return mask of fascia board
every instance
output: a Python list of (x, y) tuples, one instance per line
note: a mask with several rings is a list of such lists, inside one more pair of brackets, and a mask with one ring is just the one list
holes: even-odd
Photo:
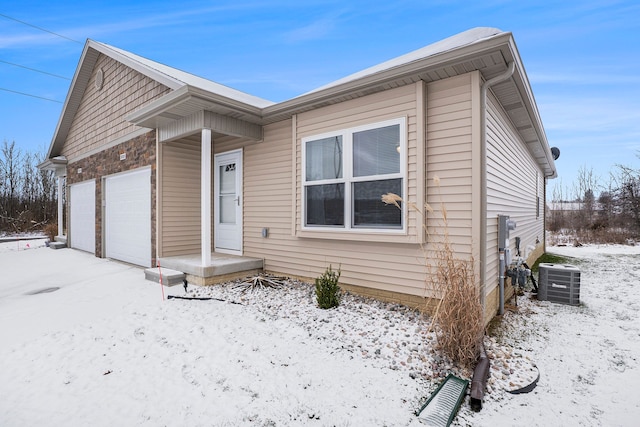
[(184, 86), (184, 83), (176, 79), (171, 77), (164, 73), (139, 62), (132, 58), (104, 44), (93, 40), (89, 40), (90, 47), (91, 47), (130, 68), (174, 90)]
[(551, 178), (557, 177), (557, 172), (546, 134), (530, 83), (515, 42), (514, 38), (510, 35), (509, 42), (509, 47), (512, 57), (515, 62), (515, 71), (513, 76), (515, 83), (519, 90), (525, 103), (525, 107), (535, 129), (538, 139), (541, 148), (545, 154), (546, 161), (548, 165), (548, 172), (545, 172), (545, 176)]
[[(61, 132), (69, 113), (74, 115), (79, 105), (71, 105), (70, 101), (73, 97), (74, 93), (78, 91), (84, 92), (88, 83), (88, 79), (81, 81), (79, 76), (83, 75), (82, 71), (88, 67), (92, 67), (96, 65), (97, 55), (89, 56), (90, 40), (87, 40), (84, 47), (77, 66), (64, 102), (58, 122), (52, 138), (46, 158), (51, 158), (59, 155), (60, 146), (64, 141), (66, 135), (61, 139)], [(66, 128), (65, 133), (69, 130)]]

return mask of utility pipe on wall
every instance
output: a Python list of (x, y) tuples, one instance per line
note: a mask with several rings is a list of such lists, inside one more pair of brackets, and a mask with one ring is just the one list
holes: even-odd
[(510, 62), (505, 72), (487, 81), (482, 84), (480, 93), (481, 99), (481, 142), (480, 152), (481, 154), (481, 197), (480, 240), (480, 261), (481, 265), (480, 272), (480, 296), (483, 313), (485, 312), (486, 300), (486, 287), (487, 245), (487, 164), (486, 158), (487, 154), (487, 92), (490, 87), (496, 84), (507, 80), (513, 75), (515, 68), (515, 62)]

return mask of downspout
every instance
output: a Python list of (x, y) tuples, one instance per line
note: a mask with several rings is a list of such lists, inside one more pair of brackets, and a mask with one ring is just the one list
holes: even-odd
[[(487, 92), (490, 87), (511, 78), (515, 69), (515, 63), (512, 61), (505, 72), (485, 82), (481, 86), (480, 98), (481, 106), (480, 116), (481, 124), (481, 139), (480, 143), (481, 163), (481, 194), (480, 243), (480, 262), (481, 266), (480, 271), (480, 298), (483, 312), (483, 316), (486, 311), (486, 289), (487, 243), (487, 113)], [(504, 282), (500, 281), (501, 292), (504, 292)], [(499, 274), (503, 277), (503, 271)]]

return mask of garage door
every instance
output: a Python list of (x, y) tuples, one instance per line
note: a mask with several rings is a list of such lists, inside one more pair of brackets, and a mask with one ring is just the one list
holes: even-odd
[(134, 171), (111, 176), (105, 179), (105, 252), (106, 257), (119, 260), (146, 267), (151, 267), (151, 187), (150, 180), (151, 172), (150, 167)]
[(70, 247), (80, 249), (95, 254), (95, 180), (90, 180), (81, 183), (70, 185), (70, 198), (69, 203), (70, 213)]

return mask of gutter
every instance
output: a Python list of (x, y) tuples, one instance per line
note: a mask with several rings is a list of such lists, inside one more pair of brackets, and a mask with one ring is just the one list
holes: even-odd
[(481, 86), (480, 98), (481, 106), (481, 145), (480, 149), (481, 155), (481, 194), (480, 243), (480, 261), (481, 265), (480, 274), (480, 299), (484, 316), (486, 308), (486, 287), (487, 245), (487, 148), (487, 118), (486, 114), (487, 108), (487, 92), (490, 87), (498, 83), (508, 80), (513, 74), (515, 70), (515, 62), (512, 61), (505, 72), (485, 82)]

